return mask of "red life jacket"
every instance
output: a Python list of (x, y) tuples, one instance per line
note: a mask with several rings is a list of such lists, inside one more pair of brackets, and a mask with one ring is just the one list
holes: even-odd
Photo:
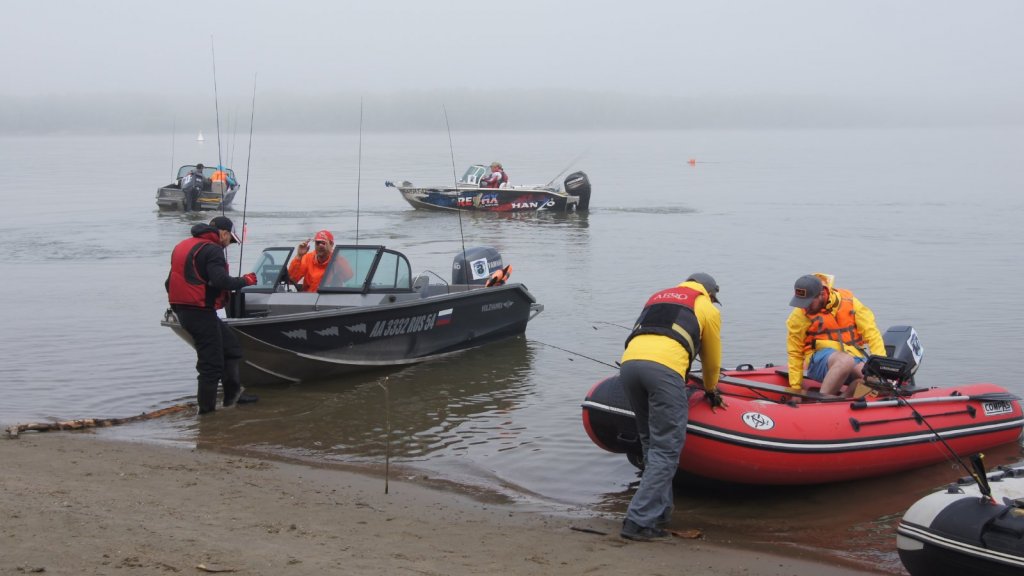
[(676, 286), (656, 293), (649, 298), (626, 342), (627, 347), (631, 339), (642, 334), (655, 334), (668, 337), (680, 343), (688, 353), (691, 363), (700, 351), (700, 326), (694, 310), (696, 297), (704, 295), (697, 290), (686, 287)]
[[(196, 258), (199, 252), (204, 246), (216, 243), (209, 239), (207, 233), (202, 236), (189, 238), (181, 242), (174, 248), (171, 258), (171, 267), (168, 288), (169, 303), (173, 305), (182, 305), (201, 308), (207, 308), (207, 281), (196, 265)], [(228, 294), (223, 290), (217, 296), (214, 303), (214, 309), (223, 308)]]

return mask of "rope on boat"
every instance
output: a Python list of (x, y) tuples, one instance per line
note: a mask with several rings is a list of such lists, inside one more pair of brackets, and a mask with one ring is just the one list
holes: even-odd
[(178, 404), (150, 412), (146, 412), (133, 416), (121, 418), (85, 418), (73, 420), (50, 422), (42, 422), (14, 425), (7, 428), (7, 434), (9, 439), (16, 439), (21, 432), (30, 431), (40, 432), (83, 429), (107, 427), (139, 421), (155, 419), (170, 414), (196, 409), (198, 404), (192, 402)]

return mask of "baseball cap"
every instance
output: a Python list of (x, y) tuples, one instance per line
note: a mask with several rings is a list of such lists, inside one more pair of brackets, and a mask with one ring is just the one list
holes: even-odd
[(231, 243), (240, 243), (241, 241), (234, 231), (233, 227), (233, 223), (227, 216), (217, 216), (210, 221), (210, 225), (219, 230), (229, 231), (231, 234)]
[(695, 281), (703, 286), (714, 303), (720, 303), (720, 302), (717, 296), (719, 290), (719, 286), (713, 277), (706, 273), (698, 272), (690, 275), (685, 281)]
[(334, 238), (332, 233), (326, 230), (319, 230), (315, 235), (314, 241), (325, 241), (331, 244), (335, 243), (334, 242)]
[(794, 295), (790, 302), (790, 306), (801, 308), (806, 308), (821, 292), (823, 285), (822, 280), (814, 275), (804, 275), (797, 279), (794, 285)]

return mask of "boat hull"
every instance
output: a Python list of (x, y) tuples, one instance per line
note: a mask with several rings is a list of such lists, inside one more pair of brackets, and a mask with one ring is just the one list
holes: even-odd
[[(466, 289), (446, 294), (371, 306), (354, 306), (264, 317), (226, 319), (225, 322), (238, 337), (243, 350), (243, 381), (247, 384), (292, 383), (330, 378), (373, 369), (399, 367), (447, 356), (524, 333), (528, 322), (542, 308), (522, 284), (511, 284), (499, 287)], [(170, 317), (163, 322), (189, 341), (186, 334)]]
[[(678, 467), (689, 475), (740, 484), (809, 485), (878, 476), (916, 468), (947, 460), (948, 454), (924, 422), (917, 421), (908, 406), (875, 407), (855, 410), (851, 401), (792, 404), (779, 401), (785, 397), (720, 382), (719, 389), (725, 394), (729, 409), (712, 412), (701, 390), (691, 390), (687, 437)], [(1024, 418), (1018, 401), (991, 402), (952, 400), (914, 406), (924, 419), (959, 454), (968, 454), (1019, 439)], [(625, 453), (633, 463), (641, 460), (634, 416), (616, 375), (595, 385), (583, 402), (583, 423), (589, 437), (599, 446), (612, 452)], [(1006, 390), (993, 384), (973, 384), (951, 388), (924, 390), (914, 394), (915, 399), (946, 397), (955, 392), (967, 396), (1002, 393)], [(726, 377), (740, 375), (745, 380), (784, 387), (787, 379), (771, 368), (751, 371), (726, 371)]]
[(552, 189), (534, 188), (489, 189), (474, 187), (444, 188), (416, 188), (399, 186), (398, 188), (405, 200), (416, 209), (448, 211), (519, 212), (572, 212), (577, 210), (581, 201), (579, 196)]
[(976, 484), (968, 477), (942, 491), (928, 495), (914, 503), (904, 515), (897, 529), (897, 545), (901, 561), (912, 576), (1010, 576), (1024, 573), (1024, 509), (1012, 501), (1024, 498), (1024, 468), (1008, 468), (990, 473), (988, 477), (995, 502), (983, 500)]
[[(159, 188), (157, 192), (156, 201), (159, 211), (164, 212), (183, 212), (184, 200), (184, 195), (180, 188), (172, 185)], [(225, 191), (222, 199), (220, 194), (209, 191), (204, 191), (198, 196), (197, 200), (200, 210), (221, 210), (223, 203), (224, 209), (230, 206), (237, 192), (237, 187)]]

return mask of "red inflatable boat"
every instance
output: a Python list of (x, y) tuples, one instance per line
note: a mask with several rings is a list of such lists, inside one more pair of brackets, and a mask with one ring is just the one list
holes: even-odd
[[(805, 485), (877, 476), (915, 468), (951, 459), (951, 455), (938, 437), (961, 456), (1019, 440), (1024, 422), (1019, 398), (996, 384), (982, 383), (940, 388), (907, 386), (860, 400), (839, 400), (810, 393), (793, 396), (785, 372), (772, 367), (725, 371), (719, 386), (729, 407), (712, 412), (699, 383), (692, 383), (686, 443), (680, 457), (679, 469), (695, 476), (742, 484)], [(610, 452), (623, 453), (638, 467), (642, 459), (633, 415), (616, 375), (600, 382), (589, 391), (583, 404), (583, 425), (594, 443)]]

